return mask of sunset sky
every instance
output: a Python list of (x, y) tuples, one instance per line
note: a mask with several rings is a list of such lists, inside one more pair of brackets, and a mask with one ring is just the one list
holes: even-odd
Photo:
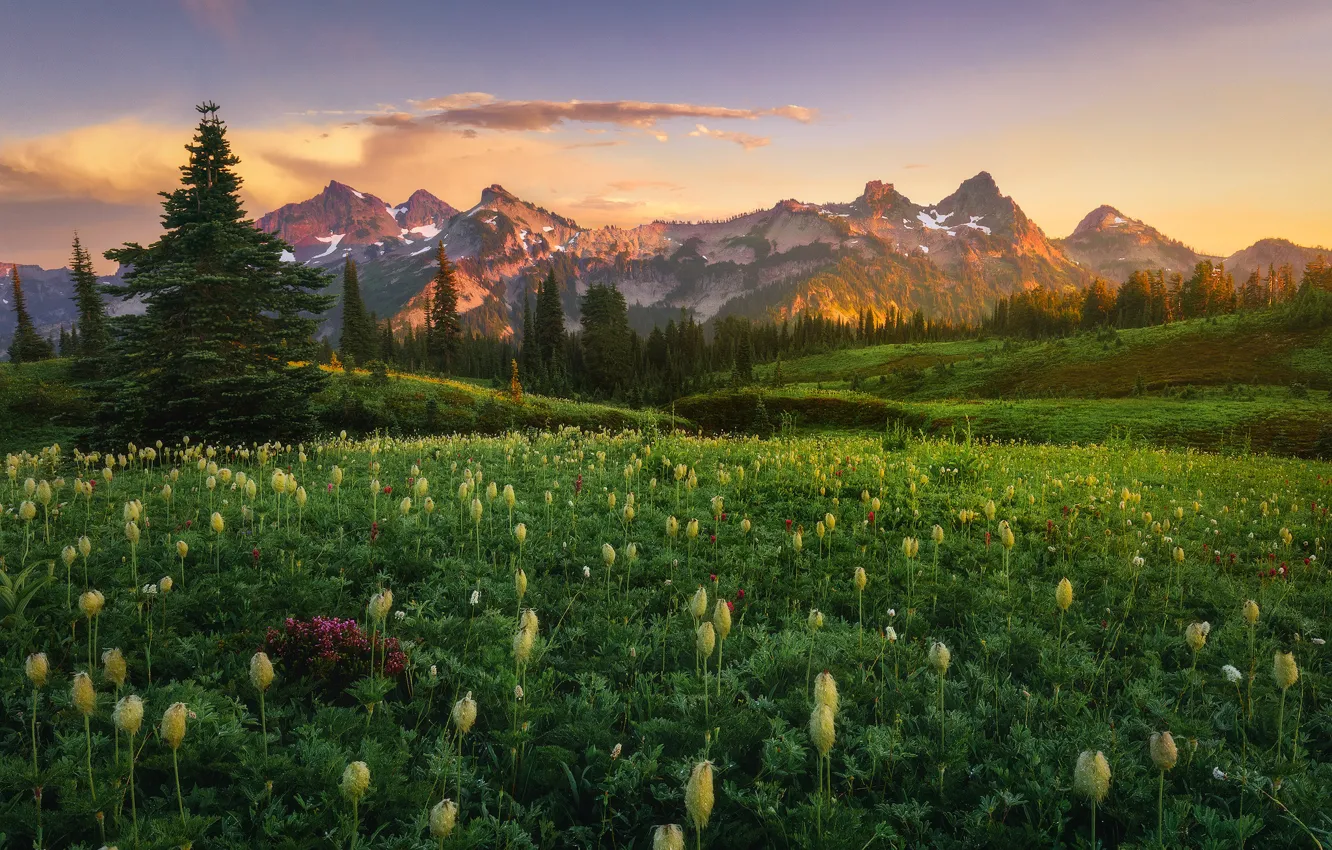
[(1323, 0), (1203, 0), (870, 2), (458, 3), (421, 0), (130, 0), (114, 2), (5, 3), (0, 15), (0, 260), (61, 266), (76, 228), (97, 254), (118, 242), (156, 237), (159, 191), (173, 187), (200, 100), (220, 102), (245, 177), (247, 210), (254, 216), (313, 195), (332, 178), (396, 203), (422, 187), (465, 210), (491, 182), (588, 226), (728, 215), (792, 197), (814, 202), (854, 200), (869, 179), (883, 179), (922, 204), (937, 200), (983, 169), (1051, 236), (1066, 236), (1086, 212), (1106, 202), (1203, 252), (1227, 254), (1266, 236), (1284, 236), (1302, 244), (1332, 244), (1332, 5)]

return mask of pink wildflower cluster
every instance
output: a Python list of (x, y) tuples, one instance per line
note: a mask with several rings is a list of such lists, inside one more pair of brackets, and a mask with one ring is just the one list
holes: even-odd
[[(284, 630), (268, 629), (265, 643), (267, 652), (282, 659), (289, 675), (310, 677), (337, 683), (348, 682), (369, 673), (371, 641), (355, 620), (318, 616), (308, 619), (287, 618)], [(375, 644), (376, 668), (382, 647), (386, 651), (385, 676), (396, 677), (405, 667), (405, 657), (396, 638), (385, 640), (376, 635)]]

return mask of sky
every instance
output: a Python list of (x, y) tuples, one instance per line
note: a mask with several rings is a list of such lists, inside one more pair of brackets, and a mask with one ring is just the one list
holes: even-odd
[(493, 183), (588, 226), (727, 216), (793, 198), (811, 202), (852, 201), (870, 179), (884, 180), (918, 203), (936, 202), (983, 169), (1052, 237), (1068, 235), (1086, 212), (1107, 203), (1204, 253), (1226, 255), (1270, 235), (1309, 245), (1332, 245), (1332, 61), (1332, 4), (1322, 0), (1117, 0), (951, 0), (947, 2), (693, 2), (457, 3), (440, 0), (45, 0), (0, 4), (0, 31), (9, 34), (0, 53), (0, 261), (62, 266), (74, 231), (97, 253), (125, 241), (152, 241), (160, 230), (158, 193), (175, 185), (201, 100), (219, 102), (245, 180), (244, 201), (251, 216), (310, 197), (334, 179), (397, 204), (420, 187), (465, 210)]

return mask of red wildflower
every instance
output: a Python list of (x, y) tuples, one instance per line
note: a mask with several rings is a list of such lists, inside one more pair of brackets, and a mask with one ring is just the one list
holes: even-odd
[(715, 583), (718, 581), (718, 576), (714, 573), (710, 575), (710, 580)]
[(387, 495), (391, 495), (392, 491), (391, 485), (385, 485), (383, 488), (383, 493)]
[(256, 565), (259, 561), (261, 556), (261, 550), (257, 547), (252, 550), (252, 557)]
[(728, 607), (728, 610), (733, 612), (734, 608), (734, 604), (729, 600), (727, 600), (726, 603)]
[(786, 529), (789, 532), (791, 528), (793, 520), (789, 518), (785, 519), (785, 523)]
[(745, 596), (745, 592), (742, 588), (737, 590), (737, 598), (742, 600)]

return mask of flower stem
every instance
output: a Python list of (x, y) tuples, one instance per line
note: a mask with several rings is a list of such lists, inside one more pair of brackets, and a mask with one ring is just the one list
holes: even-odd
[(173, 748), (173, 766), (175, 782), (178, 800), (178, 806), (183, 828), (185, 825), (185, 815), (183, 807), (183, 798), (180, 787), (178, 763), (178, 751)]

